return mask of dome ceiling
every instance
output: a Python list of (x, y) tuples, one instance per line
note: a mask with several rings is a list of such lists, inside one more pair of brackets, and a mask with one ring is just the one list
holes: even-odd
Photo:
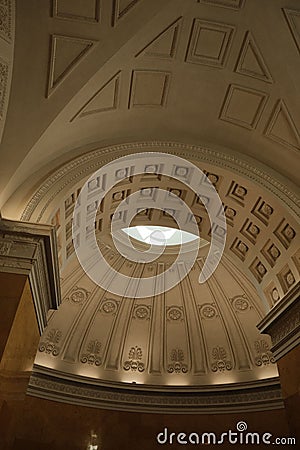
[[(198, 285), (199, 273), (204, 261), (205, 254), (204, 247), (199, 253), (196, 264), (185, 279), (171, 290), (152, 298), (135, 299), (117, 296), (101, 289), (91, 281), (74, 259), (63, 274), (62, 289), (63, 302), (58, 311), (53, 314), (41, 339), (35, 364), (61, 373), (109, 381), (157, 386), (200, 386), (248, 382), (277, 377), (277, 367), (270, 351), (271, 344), (268, 336), (261, 336), (256, 326), (264, 315), (263, 305), (254, 288), (225, 256), (213, 276), (204, 284)], [(119, 271), (121, 265), (128, 276), (144, 276), (143, 272), (153, 273), (166, 270), (170, 264), (167, 257), (161, 257), (160, 262), (144, 265), (130, 262), (111, 251), (103, 241), (100, 246), (111, 266)], [(124, 294), (127, 288), (124, 284)]]
[[(93, 385), (134, 389), (141, 385), (151, 390), (212, 389), (229, 390), (262, 385), (271, 403), (281, 396), (270, 388), (277, 383), (277, 368), (272, 356), (268, 337), (260, 335), (256, 326), (269, 309), (294, 286), (300, 277), (299, 228), (299, 191), (300, 113), (297, 95), (300, 69), (300, 9), (298, 0), (263, 2), (259, 0), (54, 0), (50, 2), (17, 2), (14, 39), (14, 1), (8, 0), (2, 29), (0, 24), (0, 49), (5, 57), (1, 66), (1, 125), (3, 155), (0, 160), (0, 206), (3, 217), (54, 224), (57, 233), (63, 302), (58, 311), (49, 314), (49, 323), (41, 338), (31, 385), (40, 388), (42, 376), (51, 377), (45, 391), (55, 392), (59, 378)], [(151, 298), (131, 298), (115, 295), (95, 285), (78, 264), (72, 241), (72, 214), (80, 189), (90, 175), (110, 161), (127, 154), (148, 151), (164, 151), (192, 161), (209, 177), (223, 202), (227, 223), (227, 237), (225, 253), (217, 270), (206, 283), (198, 285), (199, 274), (207, 254), (207, 247), (200, 248), (196, 263), (186, 277), (169, 291)], [(101, 204), (92, 203), (87, 206), (97, 211), (96, 224), (98, 243), (112, 267), (134, 277), (163, 272), (173, 262), (170, 254), (163, 255), (159, 263), (144, 265), (128, 261), (117, 254), (109, 233), (111, 217), (119, 203), (134, 192), (150, 199), (155, 187), (164, 189), (189, 204), (202, 237), (210, 243), (212, 232), (224, 232), (209, 221), (203, 204), (182, 183), (156, 176), (155, 169), (139, 177), (123, 177)], [(133, 225), (173, 226), (168, 212), (151, 208), (138, 212)], [(14, 41), (14, 61), (11, 55)]]

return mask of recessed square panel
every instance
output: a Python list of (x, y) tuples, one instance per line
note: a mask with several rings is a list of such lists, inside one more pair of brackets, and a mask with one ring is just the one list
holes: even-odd
[(266, 203), (260, 196), (251, 211), (253, 215), (254, 215), (266, 225), (268, 225), (269, 221), (270, 218), (274, 211), (273, 207)]
[(234, 85), (230, 85), (225, 97), (225, 99), (221, 109), (220, 119), (248, 129), (254, 129), (256, 126), (260, 118), (268, 98), (266, 93), (245, 87)]
[(268, 240), (264, 247), (262, 248), (261, 252), (266, 259), (272, 268), (273, 267), (274, 267), (276, 263), (278, 258), (280, 257), (281, 253), (277, 246), (269, 240)]
[(170, 72), (152, 71), (147, 71), (137, 70), (132, 72), (132, 76), (130, 94), (129, 107), (163, 107), (166, 103), (168, 90), (170, 79)]
[(217, 67), (223, 67), (226, 61), (234, 32), (234, 27), (226, 24), (203, 21), (199, 19), (195, 19), (192, 27), (189, 44), (186, 57), (186, 61), (191, 63), (202, 64)]
[(285, 248), (288, 249), (293, 240), (296, 236), (296, 232), (292, 226), (288, 223), (286, 219), (283, 219), (277, 227), (274, 232), (275, 235)]
[(266, 268), (258, 258), (255, 258), (249, 268), (252, 273), (258, 282), (261, 283), (263, 279), (263, 277), (267, 274), (267, 270)]

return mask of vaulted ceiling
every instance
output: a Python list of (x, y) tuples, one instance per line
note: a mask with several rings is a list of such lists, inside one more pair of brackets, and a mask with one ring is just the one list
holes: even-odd
[[(300, 116), (298, 93), (300, 66), (300, 6), (298, 0), (51, 0), (6, 0), (0, 4), (0, 132), (2, 136), (0, 160), (0, 206), (2, 215), (7, 218), (50, 223), (56, 226), (60, 257), (63, 304), (51, 318), (40, 344), (36, 365), (42, 374), (58, 377), (107, 380), (110, 384), (132, 382), (160, 386), (250, 383), (273, 378), (277, 374), (268, 339), (260, 337), (255, 326), (267, 310), (282, 298), (300, 278), (300, 254), (298, 249), (300, 198), (299, 194)], [(202, 169), (216, 188), (224, 205), (228, 232), (224, 259), (210, 281), (196, 289), (196, 279), (205, 255), (200, 252), (193, 270), (178, 286), (160, 298), (132, 299), (116, 296), (94, 285), (77, 264), (72, 243), (72, 214), (79, 191), (86, 179), (99, 167), (123, 155), (146, 151), (163, 151), (186, 158)], [(159, 185), (189, 203), (205, 239), (210, 240), (211, 225), (198, 199), (173, 180), (165, 181), (150, 174), (133, 180), (123, 179), (98, 208), (96, 224), (100, 242), (113, 266), (119, 262), (108, 231), (112, 214), (119, 203), (134, 191), (151, 197), (152, 187)], [(157, 222), (168, 224), (168, 218), (146, 211), (136, 217), (137, 224)], [(128, 277), (140, 270), (139, 265), (122, 261)]]
[[(42, 2), (36, 0), (16, 1), (15, 43), (10, 97), (7, 83), (3, 106), (8, 108), (1, 148), (1, 206), (5, 203), (18, 188), (23, 187), (12, 202), (21, 207), (44, 176), (60, 164), (95, 147), (134, 141), (163, 140), (215, 146), (228, 152), (237, 152), (269, 166), (294, 189), (297, 183), (300, 145), (299, 131), (300, 115), (297, 89), (300, 70), (300, 12), (298, 0), (275, 0), (263, 2), (259, 0), (89, 0), (82, 1), (58, 0)], [(7, 7), (3, 29), (7, 43), (13, 8)], [(4, 209), (8, 215), (19, 214), (9, 209), (9, 202)], [(5, 72), (2, 81), (5, 90)], [(11, 0), (6, 5), (14, 5)]]

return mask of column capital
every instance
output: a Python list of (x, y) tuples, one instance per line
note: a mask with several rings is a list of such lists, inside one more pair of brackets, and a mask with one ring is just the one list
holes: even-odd
[(257, 327), (262, 334), (269, 334), (271, 337), (273, 346), (271, 349), (276, 360), (278, 360), (297, 346), (300, 342), (300, 303), (299, 299), (300, 293), (300, 281), (282, 298), (282, 300), (275, 305), (257, 326)]
[(51, 309), (57, 309), (61, 301), (56, 236), (54, 227), (50, 225), (29, 223), (16, 221), (0, 218), (0, 272), (6, 272), (27, 275), (29, 280), (33, 298), (40, 334), (47, 324), (47, 312)]

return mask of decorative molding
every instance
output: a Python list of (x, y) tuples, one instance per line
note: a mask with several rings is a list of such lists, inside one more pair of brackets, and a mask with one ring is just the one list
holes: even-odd
[(225, 96), (219, 117), (221, 120), (226, 121), (250, 130), (255, 129), (269, 97), (267, 93), (243, 86), (231, 84), (228, 89)]
[[(83, 4), (84, 6), (77, 4), (77, 2), (72, 2), (72, 7), (68, 10), (69, 2), (67, 2), (67, 8), (64, 7), (64, 0), (53, 0), (52, 14), (54, 18), (71, 20), (76, 21), (81, 21), (91, 23), (95, 23), (99, 22), (100, 18), (100, 0), (85, 0)], [(92, 14), (87, 14), (87, 10), (92, 10)]]
[(8, 256), (10, 251), (13, 244), (13, 241), (10, 242), (6, 240), (2, 240), (1, 238), (0, 243), (0, 256)]
[(134, 319), (143, 320), (150, 320), (151, 316), (151, 307), (147, 305), (135, 305), (134, 309), (133, 316)]
[(295, 238), (296, 236), (296, 232), (290, 225), (287, 221), (286, 219), (282, 219), (282, 220), (277, 227), (274, 232), (274, 234), (285, 248), (288, 249)]
[(183, 350), (181, 349), (175, 348), (177, 349), (172, 349), (170, 353), (170, 357), (171, 363), (168, 364), (167, 368), (167, 372), (170, 373), (182, 373), (184, 374), (188, 372), (188, 368), (187, 364), (184, 363), (185, 359)]
[(71, 36), (55, 35), (51, 35), (51, 50), (49, 64), (49, 73), (48, 80), (47, 97), (49, 97), (57, 87), (61, 84), (86, 56), (95, 44), (95, 41), (80, 38)]
[(264, 277), (267, 273), (267, 270), (263, 263), (256, 257), (253, 261), (249, 267), (250, 270), (254, 276), (258, 283), (261, 283)]
[(300, 11), (298, 10), (294, 10), (286, 8), (281, 9), (283, 12), (294, 41), (299, 53), (300, 53)]
[(249, 219), (246, 219), (246, 220), (242, 226), (241, 230), (240, 228), (240, 233), (250, 242), (254, 245), (257, 243), (257, 239), (259, 235), (261, 232), (260, 228), (253, 222)]
[(260, 197), (259, 197), (252, 210), (251, 209), (251, 213), (259, 219), (263, 224), (267, 226), (269, 223), (270, 218), (274, 211), (274, 208), (268, 204)]
[(213, 362), (211, 364), (211, 369), (213, 372), (217, 372), (217, 371), (221, 372), (225, 372), (225, 370), (229, 371), (232, 370), (232, 362), (227, 359), (227, 353), (224, 347), (216, 346), (218, 347), (213, 348), (212, 353)]
[(98, 340), (93, 340), (89, 342), (87, 346), (86, 353), (82, 354), (81, 359), (80, 357), (80, 362), (84, 364), (87, 363), (90, 365), (100, 366), (102, 362), (100, 355), (100, 352), (102, 345)]
[(274, 267), (277, 261), (281, 254), (281, 252), (277, 246), (270, 240), (269, 239), (261, 250), (262, 255), (265, 257), (271, 267)]
[(288, 292), (291, 287), (293, 286), (296, 281), (295, 277), (288, 264), (286, 264), (277, 275), (277, 276), (282, 287), (284, 293)]
[(182, 386), (176, 389), (163, 386), (163, 392), (155, 390), (153, 386), (145, 386), (133, 383), (92, 385), (89, 379), (83, 380), (70, 380), (55, 376), (49, 368), (46, 375), (34, 371), (29, 383), (27, 394), (42, 398), (75, 404), (114, 410), (142, 412), (185, 413), (219, 414), (226, 412), (241, 412), (266, 410), (283, 409), (283, 403), (279, 379), (272, 379), (267, 381), (259, 381), (250, 386), (248, 385), (237, 384), (235, 388), (226, 388), (214, 385), (205, 389), (198, 386), (193, 389), (186, 386)]
[(239, 295), (241, 296), (232, 297), (234, 298), (230, 299), (233, 307), (236, 312), (240, 313), (244, 313), (250, 310), (251, 308), (249, 301), (245, 296), (246, 295)]
[(271, 350), (276, 361), (288, 353), (300, 343), (300, 304), (299, 300), (300, 290), (300, 282), (297, 282), (290, 290), (280, 301), (278, 301), (275, 305), (257, 326), (260, 332), (264, 334), (269, 334), (271, 337), (273, 346)]
[(184, 316), (183, 307), (174, 305), (175, 306), (170, 306), (166, 308), (166, 317), (168, 321), (174, 322), (178, 322), (178, 323), (184, 320)]
[(204, 319), (212, 319), (216, 317), (218, 317), (218, 313), (216, 307), (217, 306), (213, 303), (206, 303), (200, 306), (199, 307), (200, 316)]
[(122, 155), (138, 151), (149, 151), (158, 150), (171, 153), (186, 158), (209, 163), (225, 169), (230, 170), (256, 183), (280, 199), (296, 216), (300, 216), (300, 199), (297, 194), (279, 180), (275, 178), (271, 171), (269, 172), (267, 167), (261, 168), (258, 165), (245, 160), (241, 159), (241, 155), (237, 156), (208, 148), (192, 145), (188, 145), (175, 142), (149, 141), (151, 142), (136, 142), (118, 145), (102, 148), (98, 148), (71, 161), (56, 170), (37, 190), (32, 196), (25, 207), (21, 215), (21, 220), (29, 221), (39, 205), (39, 209), (34, 216), (34, 220), (40, 221), (53, 199), (57, 197), (62, 190), (67, 188), (72, 182), (77, 181), (79, 177), (84, 177), (96, 170), (100, 164), (105, 164), (113, 159), (118, 155)]
[(108, 315), (116, 315), (117, 312), (119, 307), (119, 302), (114, 299), (110, 298), (105, 298), (102, 302), (100, 308), (100, 312), (105, 314)]
[(218, 68), (223, 68), (226, 63), (235, 30), (233, 26), (221, 23), (209, 22), (196, 18), (193, 23), (186, 55), (186, 62), (197, 64), (210, 66)]
[(143, 356), (143, 353), (141, 348), (137, 346), (133, 347), (131, 347), (130, 351), (129, 349), (128, 360), (124, 362), (123, 369), (126, 371), (130, 371), (128, 370), (134, 371), (138, 370), (138, 372), (142, 372), (145, 370), (145, 366), (143, 362), (141, 361)]
[(9, 64), (0, 59), (0, 120), (3, 120), (5, 114), (7, 102), (8, 78), (9, 76)]
[(230, 245), (230, 250), (239, 258), (240, 258), (242, 262), (244, 262), (246, 258), (247, 254), (249, 250), (249, 246), (244, 242), (241, 240), (237, 238), (235, 238), (231, 246)]
[(137, 57), (141, 56), (158, 58), (163, 59), (172, 59), (175, 57), (179, 38), (180, 28), (182, 20), (182, 16), (173, 22), (141, 50), (136, 56)]
[(75, 286), (69, 295), (66, 299), (66, 301), (71, 301), (72, 303), (81, 305), (86, 302), (90, 294), (86, 289), (76, 286)]
[(119, 20), (126, 16), (131, 10), (140, 0), (113, 0), (112, 22), (112, 26), (116, 26)]
[(59, 354), (60, 348), (57, 344), (61, 341), (62, 336), (62, 332), (60, 330), (56, 329), (51, 329), (47, 334), (43, 341), (40, 343), (39, 348), (39, 352), (44, 352), (53, 356), (58, 356)]
[(245, 200), (248, 192), (246, 188), (243, 186), (237, 183), (233, 180), (226, 195), (227, 196), (233, 200), (238, 204), (243, 207), (245, 206)]
[(265, 81), (269, 83), (273, 83), (272, 77), (265, 62), (263, 57), (250, 31), (247, 31), (240, 52), (235, 69), (237, 73), (261, 80)]
[(13, 17), (13, 9), (14, 1), (12, 0), (1, 0), (0, 3), (0, 37), (1, 37), (5, 40), (10, 43), (12, 40), (12, 36), (13, 30), (12, 32), (14, 18)]
[(162, 71), (152, 70), (134, 70), (132, 73), (129, 97), (129, 101), (128, 108), (143, 107), (162, 107), (166, 106), (168, 92), (171, 79), (171, 73)]
[(40, 333), (43, 331), (47, 324), (47, 313), (49, 309), (57, 309), (61, 302), (57, 252), (56, 235), (53, 226), (47, 225), (25, 223), (4, 219), (0, 219), (0, 252), (0, 271), (5, 272), (18, 273), (27, 275), (29, 279), (34, 304)]
[(300, 150), (300, 136), (299, 132), (287, 107), (284, 101), (281, 98), (276, 104), (267, 125), (264, 133), (267, 138), (272, 140), (281, 145), (283, 145), (293, 149)]
[(108, 80), (79, 110), (71, 119), (70, 122), (77, 118), (81, 118), (93, 115), (101, 112), (105, 112), (112, 111), (117, 109), (119, 104), (120, 89), (121, 71), (119, 71)]
[(260, 367), (260, 366), (265, 365), (269, 365), (270, 363), (274, 364), (275, 360), (270, 349), (268, 344), (265, 340), (261, 339), (254, 342), (254, 345), (257, 356), (255, 358), (255, 364)]
[(196, 0), (201, 3), (213, 6), (217, 6), (225, 8), (238, 10), (242, 8), (244, 5), (245, 0)]

